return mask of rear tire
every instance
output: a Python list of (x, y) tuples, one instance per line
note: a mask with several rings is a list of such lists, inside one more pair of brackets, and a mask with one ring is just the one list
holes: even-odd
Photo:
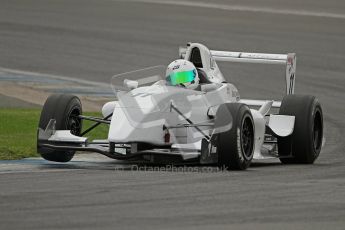
[(235, 103), (226, 103), (228, 104), (223, 104), (218, 108), (216, 116), (215, 126), (219, 128), (219, 124), (229, 124), (232, 117), (232, 125), (231, 129), (221, 133), (217, 134), (215, 142), (216, 143), (218, 158), (218, 165), (221, 169), (234, 170), (244, 170), (248, 168), (253, 158), (254, 146), (254, 124), (252, 116), (249, 108), (245, 104)]
[[(49, 96), (44, 105), (41, 114), (39, 124), (39, 128), (45, 129), (51, 119), (56, 119), (56, 124), (55, 126), (56, 130), (71, 130), (71, 134), (78, 136), (81, 134), (82, 126), (82, 120), (77, 116), (82, 114), (82, 107), (79, 98), (73, 95), (59, 94), (54, 94)], [(50, 161), (61, 162), (69, 162), (73, 157), (76, 151), (60, 151), (44, 148), (38, 146), (37, 150), (43, 158)]]
[(323, 133), (323, 115), (321, 106), (317, 99), (313, 96), (305, 95), (286, 95), (283, 100), (279, 112), (280, 115), (288, 115), (295, 116), (295, 121), (294, 130), (291, 136), (283, 138), (278, 138), (278, 152), (280, 157), (280, 161), (285, 164), (291, 164), (295, 163), (304, 164), (312, 164), (316, 160), (320, 153), (322, 145)]

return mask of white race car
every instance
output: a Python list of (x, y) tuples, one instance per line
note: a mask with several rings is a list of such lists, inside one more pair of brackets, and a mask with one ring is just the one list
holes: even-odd
[[(199, 77), (199, 88), (191, 89), (167, 85), (165, 79), (165, 68), (157, 66), (114, 76), (112, 80), (112, 86), (116, 94), (116, 100), (106, 103), (102, 109), (103, 118), (82, 115), (82, 106), (78, 97), (72, 95), (56, 94), (50, 96), (45, 103), (40, 118), (37, 139), (37, 150), (45, 160), (61, 162), (70, 161), (76, 151), (86, 151), (97, 152), (114, 159), (139, 159), (143, 161), (171, 164), (182, 162), (190, 162), (204, 164), (214, 164), (223, 169), (245, 170), (254, 159), (279, 158), (282, 163), (299, 163), (312, 164), (319, 155), (323, 142), (323, 114), (319, 101), (313, 96), (294, 94), (296, 62), (296, 54), (273, 54), (214, 51), (199, 43), (188, 43), (187, 47), (179, 50), (180, 57), (193, 63), (197, 69)], [(286, 65), (286, 94), (282, 101), (241, 99), (238, 91), (233, 84), (226, 82), (215, 61), (279, 64)], [(102, 123), (109, 125), (108, 139), (89, 141), (84, 135)], [(95, 121), (94, 125), (86, 130), (82, 130), (82, 120)], [(279, 114), (270, 112), (279, 109)]]

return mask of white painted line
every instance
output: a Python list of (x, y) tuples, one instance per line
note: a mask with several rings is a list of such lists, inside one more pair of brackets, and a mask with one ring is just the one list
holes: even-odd
[(166, 0), (168, 1), (160, 0), (128, 0), (127, 2), (134, 2), (141, 3), (156, 4), (171, 5), (191, 7), (196, 7), (214, 9), (230, 11), (239, 11), (246, 12), (261, 13), (276, 14), (296, 16), (322, 17), (322, 18), (345, 19), (345, 14), (341, 14), (324, 12), (310, 11), (306, 10), (284, 9), (280, 9), (268, 7), (254, 7), (250, 6), (232, 5), (228, 5), (213, 3), (200, 2), (182, 1), (178, 1)]
[(0, 72), (16, 74), (21, 75), (25, 75), (37, 77), (46, 78), (56, 79), (59, 80), (72, 82), (82, 84), (101, 87), (106, 87), (110, 88), (110, 77), (109, 80), (109, 84), (105, 83), (91, 81), (85, 80), (69, 77), (56, 75), (48, 74), (33, 72), (19, 70), (11, 69), (0, 67)]

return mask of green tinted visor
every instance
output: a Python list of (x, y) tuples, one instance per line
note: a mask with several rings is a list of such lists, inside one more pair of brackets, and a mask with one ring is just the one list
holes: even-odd
[(166, 77), (166, 81), (170, 83), (170, 84), (175, 86), (176, 85), (185, 83), (190, 82), (192, 82), (195, 78), (196, 75), (195, 70), (190, 70), (192, 71), (178, 72), (172, 73), (168, 76)]

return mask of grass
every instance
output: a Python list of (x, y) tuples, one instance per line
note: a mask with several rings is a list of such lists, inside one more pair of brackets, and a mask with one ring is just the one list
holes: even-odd
[[(0, 160), (14, 160), (23, 158), (28, 157), (33, 157), (38, 156), (36, 149), (36, 142), (37, 128), (40, 115), (40, 109), (0, 109)], [(90, 140), (97, 138), (98, 139), (106, 139), (108, 132), (108, 127), (102, 124), (87, 134)], [(95, 123), (88, 121), (83, 121), (83, 128), (85, 129), (89, 127)], [(100, 116), (100, 113), (85, 113), (85, 115), (96, 116)]]

